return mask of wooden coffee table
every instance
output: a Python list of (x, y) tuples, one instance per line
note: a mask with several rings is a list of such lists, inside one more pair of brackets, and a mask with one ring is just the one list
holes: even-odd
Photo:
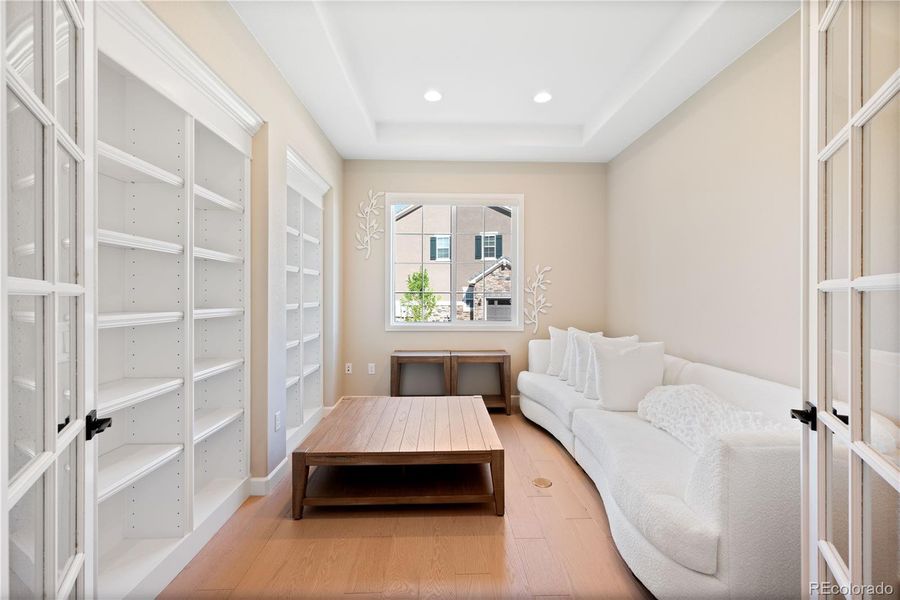
[(497, 516), (504, 514), (504, 452), (481, 396), (403, 397), (367, 396), (363, 397), (344, 397), (297, 448), (292, 455), (293, 496), (292, 509), (294, 519), (302, 518), (303, 506), (324, 506), (471, 503), (494, 502)]

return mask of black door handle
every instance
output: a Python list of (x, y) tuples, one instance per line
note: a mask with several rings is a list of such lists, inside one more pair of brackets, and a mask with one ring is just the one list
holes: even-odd
[(833, 415), (846, 425), (849, 425), (849, 416), (847, 415), (842, 415), (837, 412), (837, 409), (833, 408), (832, 407), (832, 411)]
[(89, 441), (97, 434), (101, 433), (111, 426), (112, 422), (112, 418), (97, 418), (95, 409), (87, 415), (86, 422), (86, 440)]
[(790, 414), (791, 418), (799, 420), (802, 423), (808, 426), (812, 431), (816, 431), (817, 411), (816, 407), (807, 401), (804, 404), (805, 409), (791, 409)]

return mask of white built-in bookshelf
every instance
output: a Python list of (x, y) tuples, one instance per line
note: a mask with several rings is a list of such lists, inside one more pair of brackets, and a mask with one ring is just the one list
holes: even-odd
[(188, 113), (142, 79), (101, 53), (98, 74), (97, 324), (97, 416), (112, 418), (112, 427), (99, 436), (97, 492), (99, 530), (98, 595), (118, 598), (130, 593), (193, 533), (223, 508), (227, 511), (247, 495), (249, 471), (249, 210), (249, 135), (243, 150), (204, 124), (204, 115)]
[(285, 213), (285, 231), (282, 235), (286, 241), (285, 262), (285, 324), (286, 378), (286, 427), (287, 449), (289, 453), (322, 417), (324, 398), (322, 359), (323, 361), (323, 282), (322, 277), (323, 255), (323, 196), (329, 187), (293, 150), (289, 150), (287, 158), (287, 187)]

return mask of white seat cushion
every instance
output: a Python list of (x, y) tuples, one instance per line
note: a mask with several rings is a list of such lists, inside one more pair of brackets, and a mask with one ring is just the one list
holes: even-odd
[(577, 409), (584, 408), (596, 408), (596, 402), (585, 398), (583, 394), (577, 391), (558, 378), (550, 375), (521, 371), (517, 383), (520, 394), (543, 406), (552, 412), (567, 428), (571, 429), (573, 412)]
[(684, 495), (697, 459), (696, 455), (676, 439), (639, 418), (636, 413), (590, 410), (576, 410), (573, 420), (574, 436), (591, 451), (606, 474), (611, 494), (626, 517), (656, 548), (683, 566), (702, 573), (715, 574), (717, 565), (718, 533), (716, 525), (705, 521), (684, 502)]

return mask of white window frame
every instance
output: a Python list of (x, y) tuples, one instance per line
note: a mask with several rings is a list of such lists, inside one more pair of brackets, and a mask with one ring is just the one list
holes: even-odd
[[(523, 302), (523, 275), (525, 199), (524, 194), (414, 193), (387, 192), (385, 196), (385, 212), (387, 248), (385, 254), (385, 331), (524, 331)], [(391, 207), (396, 204), (409, 205), (489, 206), (510, 206), (512, 213), (511, 231), (507, 254), (512, 264), (511, 283), (511, 322), (483, 321), (461, 321), (456, 319), (455, 310), (451, 310), (451, 321), (438, 323), (404, 322), (394, 320), (394, 292), (393, 288), (394, 274), (394, 221)], [(451, 292), (457, 289), (455, 270), (451, 268)], [(451, 240), (451, 258), (453, 250)]]

